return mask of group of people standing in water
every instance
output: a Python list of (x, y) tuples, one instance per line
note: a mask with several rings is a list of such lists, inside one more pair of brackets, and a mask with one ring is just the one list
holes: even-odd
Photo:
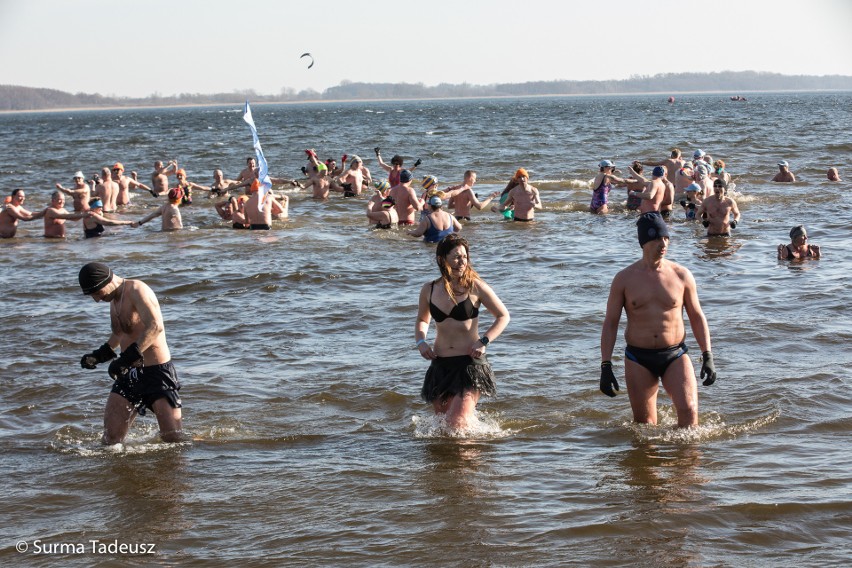
[[(621, 388), (611, 364), (621, 315), (626, 312), (624, 379), (635, 422), (656, 424), (658, 387), (661, 383), (673, 401), (679, 428), (698, 425), (697, 381), (685, 337), (684, 310), (701, 354), (700, 380), (709, 387), (717, 378), (708, 323), (700, 305), (695, 279), (688, 269), (665, 258), (671, 236), (667, 225), (679, 197), (686, 219), (701, 220), (709, 236), (728, 236), (740, 220), (739, 208), (730, 192), (734, 185), (721, 160), (713, 162), (702, 150), (696, 150), (690, 163), (674, 148), (669, 159), (658, 162), (634, 162), (622, 178), (611, 160), (601, 160), (592, 188), (591, 213), (606, 214), (613, 187), (626, 187), (627, 210), (638, 210), (637, 237), (643, 257), (616, 274), (610, 287), (601, 334), (600, 391), (613, 398)], [(272, 179), (275, 184), (312, 189), (312, 197), (324, 201), (333, 190), (347, 197), (359, 196), (372, 185), (376, 191), (367, 201), (366, 216), (378, 229), (407, 226), (407, 233), (433, 243), (440, 276), (425, 283), (420, 291), (414, 334), (415, 348), (430, 363), (420, 393), (453, 432), (463, 431), (476, 422), (475, 408), (480, 397), (496, 393), (494, 374), (486, 354), (488, 346), (499, 338), (510, 322), (510, 313), (495, 291), (474, 271), (469, 243), (458, 234), (474, 210), (489, 209), (519, 223), (532, 222), (543, 203), (525, 168), (518, 169), (502, 192), (493, 192), (482, 201), (474, 191), (478, 173), (467, 170), (462, 183), (440, 190), (435, 176), (424, 176), (419, 196), (412, 186), (419, 160), (408, 170), (399, 155), (385, 165), (378, 147), (374, 150), (380, 166), (387, 172), (387, 180), (375, 180), (358, 156), (344, 156), (339, 167), (333, 159), (321, 163), (314, 150), (307, 150), (306, 180)], [(215, 204), (217, 212), (235, 228), (269, 229), (272, 217), (287, 218), (288, 198), (271, 192), (261, 196), (256, 159), (248, 157), (245, 169), (232, 181), (216, 169), (211, 187), (189, 182), (175, 161), (155, 163), (151, 186), (139, 182), (136, 175), (126, 176), (120, 162), (87, 182), (81, 171), (75, 174), (73, 189), (57, 184), (49, 207), (35, 213), (24, 209), (25, 191), (14, 189), (0, 216), (0, 236), (14, 236), (18, 220), (45, 219), (45, 237), (65, 237), (64, 221), (83, 220), (86, 237), (99, 236), (107, 225), (140, 226), (160, 216), (165, 231), (182, 227), (180, 208), (191, 204), (193, 190), (225, 198)], [(105, 444), (123, 441), (136, 415), (151, 410), (156, 415), (164, 441), (181, 440), (180, 384), (169, 353), (156, 294), (141, 281), (120, 278), (102, 263), (84, 265), (79, 276), (84, 295), (110, 303), (111, 335), (104, 345), (83, 357), (80, 365), (88, 369), (107, 362), (115, 384), (105, 408)], [(168, 200), (141, 219), (133, 221), (106, 216), (129, 202), (131, 188)], [(809, 244), (806, 229), (800, 225), (790, 230), (790, 244), (778, 246), (778, 259), (820, 259), (820, 247)], [(480, 334), (479, 309), (489, 310), (494, 322)], [(74, 200), (73, 213), (63, 208), (66, 194)], [(427, 334), (434, 319), (435, 335), (431, 342)], [(242, 189), (245, 196), (229, 196), (229, 192)], [(176, 176), (176, 187), (169, 187), (169, 175)], [(644, 166), (652, 167), (650, 179), (644, 176)]]

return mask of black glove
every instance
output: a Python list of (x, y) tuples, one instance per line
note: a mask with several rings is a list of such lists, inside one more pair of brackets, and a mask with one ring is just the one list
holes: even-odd
[(81, 367), (87, 369), (96, 369), (97, 364), (112, 360), (117, 356), (107, 342), (91, 353), (83, 356), (81, 359)]
[(684, 199), (683, 199), (679, 201), (679, 203), (682, 207), (686, 208), (687, 204), (687, 201)]
[(716, 380), (717, 376), (711, 351), (706, 351), (702, 353), (702, 364), (700, 372), (700, 378), (704, 379), (702, 384), (705, 386), (711, 386)]
[(375, 146), (374, 151), (377, 157), (380, 153), (380, 148)]
[(704, 220), (703, 222), (702, 220), (702, 224), (705, 228), (708, 227), (709, 227), (710, 222), (706, 220)]
[(419, 167), (417, 166), (421, 165), (422, 161), (421, 159), (417, 159), (414, 164), (413, 167), (414, 168)]
[(737, 221), (736, 220), (732, 220), (730, 223), (730, 227), (731, 229), (735, 229), (737, 225)]
[(108, 370), (110, 377), (116, 380), (129, 371), (131, 367), (142, 367), (143, 363), (143, 357), (141, 352), (138, 347), (137, 343), (134, 342), (121, 352), (120, 356), (110, 363)]
[(616, 395), (615, 391), (620, 390), (618, 383), (614, 375), (611, 362), (605, 360), (601, 365), (600, 391), (610, 397), (615, 397)]
[(301, 170), (304, 175), (307, 176), (308, 174), (307, 168), (304, 166), (300, 168), (302, 169)]

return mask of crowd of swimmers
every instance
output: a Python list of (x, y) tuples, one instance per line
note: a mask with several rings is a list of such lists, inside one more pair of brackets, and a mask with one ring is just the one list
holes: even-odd
[[(193, 196), (202, 193), (215, 199), (215, 211), (235, 229), (270, 230), (274, 221), (289, 218), (289, 196), (282, 191), (262, 192), (256, 157), (250, 157), (236, 179), (228, 179), (216, 168), (210, 186), (192, 182), (176, 161), (155, 161), (148, 185), (140, 181), (136, 171), (126, 175), (122, 162), (106, 167), (87, 180), (82, 171), (75, 172), (71, 188), (58, 183), (48, 206), (34, 212), (24, 208), (25, 190), (16, 188), (5, 200), (0, 215), (0, 238), (15, 237), (19, 221), (44, 220), (44, 237), (66, 238), (66, 221), (82, 221), (84, 237), (89, 238), (105, 234), (105, 227), (124, 225), (137, 227), (159, 218), (164, 232), (183, 228), (181, 209), (193, 203)], [(366, 204), (366, 219), (377, 229), (405, 228), (407, 234), (437, 243), (448, 234), (461, 231), (464, 222), (471, 220), (472, 211), (487, 209), (515, 222), (533, 222), (536, 210), (542, 209), (541, 195), (524, 168), (518, 169), (501, 192), (494, 192), (482, 199), (474, 190), (478, 172), (467, 170), (461, 183), (439, 189), (437, 177), (429, 175), (416, 179), (414, 172), (423, 163), (419, 159), (407, 169), (402, 156), (396, 155), (386, 164), (378, 147), (374, 149), (377, 163), (386, 175), (376, 179), (358, 155), (343, 155), (339, 164), (333, 157), (321, 162), (315, 149), (304, 150), (308, 161), (302, 168), (303, 179), (269, 178), (274, 186), (309, 190), (313, 199), (326, 200), (335, 193), (345, 198), (370, 194)], [(723, 160), (713, 160), (704, 150), (695, 150), (690, 161), (675, 147), (667, 160), (635, 160), (622, 175), (612, 160), (602, 160), (591, 184), (590, 213), (606, 214), (615, 188), (625, 188), (626, 209), (644, 213), (656, 211), (669, 220), (678, 204), (686, 219), (699, 221), (706, 227), (708, 236), (728, 236), (741, 220), (735, 197), (734, 184)], [(143, 191), (166, 201), (138, 220), (121, 219), (114, 214), (131, 202), (132, 190)], [(778, 162), (779, 173), (770, 180), (781, 184), (797, 181), (786, 160)], [(829, 181), (841, 181), (837, 168), (831, 167), (826, 174)], [(73, 212), (65, 208), (65, 197), (73, 199)], [(791, 252), (783, 258), (797, 258)]]
[[(311, 189), (313, 199), (327, 200), (331, 191), (352, 198), (370, 192), (365, 216), (378, 230), (404, 226), (408, 234), (437, 244), (435, 251), (440, 276), (422, 285), (414, 329), (414, 347), (430, 363), (420, 393), (451, 430), (464, 430), (473, 424), (478, 399), (495, 393), (494, 375), (485, 352), (510, 323), (510, 313), (493, 289), (472, 268), (470, 244), (458, 234), (473, 211), (486, 209), (519, 223), (531, 222), (542, 205), (540, 191), (530, 184), (528, 171), (519, 167), (502, 192), (494, 192), (482, 199), (474, 192), (478, 173), (468, 169), (462, 183), (439, 189), (436, 176), (421, 177), (419, 190), (414, 190), (414, 171), (422, 163), (418, 159), (409, 170), (399, 155), (386, 164), (375, 147), (376, 158), (388, 179), (374, 179), (358, 155), (321, 162), (315, 150), (306, 150), (305, 180), (272, 179), (272, 184)], [(634, 161), (623, 176), (611, 160), (603, 160), (591, 185), (590, 213), (605, 215), (613, 188), (625, 187), (626, 208), (638, 211), (637, 234), (643, 257), (617, 273), (611, 283), (601, 335), (600, 391), (613, 398), (621, 390), (611, 363), (621, 316), (626, 313), (624, 377), (635, 422), (657, 424), (657, 399), (660, 383), (670, 395), (680, 428), (698, 425), (698, 384), (685, 339), (685, 313), (701, 353), (699, 377), (705, 387), (717, 381), (708, 323), (701, 308), (695, 280), (689, 269), (666, 259), (670, 235), (667, 221), (678, 202), (687, 218), (703, 224), (709, 236), (728, 236), (741, 219), (733, 194), (733, 183), (723, 163), (696, 149), (690, 162), (675, 148), (667, 160)], [(150, 186), (140, 182), (134, 171), (127, 177), (120, 162), (88, 180), (78, 171), (71, 189), (57, 183), (49, 207), (33, 213), (24, 207), (25, 190), (13, 190), (0, 215), (0, 236), (13, 237), (19, 221), (44, 220), (44, 237), (65, 238), (65, 221), (81, 220), (86, 238), (101, 236), (106, 226), (125, 225), (137, 227), (160, 217), (163, 231), (182, 228), (181, 208), (193, 204), (193, 192), (205, 192), (218, 199), (215, 211), (236, 229), (269, 230), (273, 218), (288, 218), (289, 197), (261, 190), (260, 172), (253, 156), (235, 179), (227, 179), (216, 169), (211, 186), (190, 182), (176, 161), (154, 163)], [(135, 417), (150, 410), (155, 414), (163, 441), (180, 441), (182, 437), (180, 383), (166, 343), (159, 304), (153, 291), (141, 280), (122, 279), (101, 263), (89, 263), (79, 271), (81, 291), (97, 302), (108, 302), (118, 322), (105, 344), (82, 357), (80, 366), (91, 370), (104, 363), (115, 382), (105, 408), (103, 441), (109, 445), (123, 441)], [(790, 231), (790, 243), (777, 245), (778, 260), (820, 259), (820, 247), (809, 244), (806, 228), (800, 224)], [(131, 190), (142, 190), (166, 201), (138, 220), (123, 220), (110, 216), (131, 201)], [(786, 162), (779, 162), (775, 183), (796, 181)], [(479, 333), (479, 308), (486, 308), (494, 319), (484, 333)], [(826, 174), (830, 181), (841, 181), (836, 168)], [(65, 209), (65, 196), (73, 198), (73, 212)], [(434, 319), (435, 335), (431, 342), (427, 334)]]

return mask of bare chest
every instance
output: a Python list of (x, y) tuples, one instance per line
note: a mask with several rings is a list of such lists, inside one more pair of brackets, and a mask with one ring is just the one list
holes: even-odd
[(114, 333), (121, 335), (132, 335), (139, 327), (141, 323), (140, 318), (129, 301), (125, 302), (120, 299), (112, 303), (110, 312), (111, 328)]

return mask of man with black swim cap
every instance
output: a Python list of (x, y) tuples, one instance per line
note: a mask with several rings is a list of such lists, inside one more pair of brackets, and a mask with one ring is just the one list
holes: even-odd
[[(109, 362), (108, 372), (114, 383), (105, 408), (103, 443), (109, 445), (123, 442), (136, 415), (144, 415), (149, 408), (156, 415), (162, 440), (166, 442), (182, 441), (180, 385), (166, 341), (162, 316), (157, 298), (151, 289), (142, 281), (119, 278), (105, 264), (95, 262), (84, 265), (77, 276), (84, 295), (90, 295), (95, 302), (106, 301), (110, 303), (110, 317), (112, 333), (102, 346), (81, 358), (81, 367), (94, 370), (98, 364)], [(116, 354), (115, 348), (120, 348), (120, 354)]]
[(611, 361), (622, 311), (627, 313), (625, 361), (625, 379), (634, 419), (638, 423), (657, 424), (656, 403), (660, 378), (676, 409), (679, 428), (698, 425), (697, 385), (693, 366), (687, 354), (683, 309), (687, 312), (694, 337), (702, 352), (701, 378), (705, 386), (711, 385), (716, 379), (708, 325), (698, 299), (696, 282), (689, 270), (664, 258), (669, 242), (669, 228), (658, 212), (641, 214), (637, 222), (637, 236), (643, 252), (643, 258), (619, 272), (612, 281), (601, 337), (601, 369), (600, 390), (612, 398), (619, 387), (613, 372)]

